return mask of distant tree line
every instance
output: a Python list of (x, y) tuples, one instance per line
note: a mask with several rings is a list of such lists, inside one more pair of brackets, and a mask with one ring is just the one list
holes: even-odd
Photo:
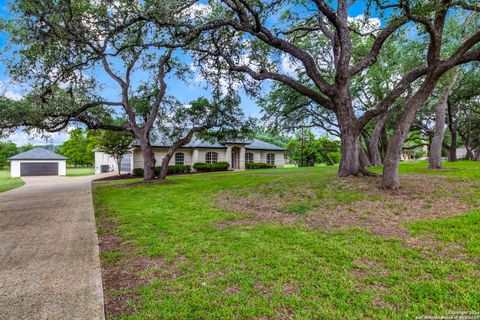
[(9, 158), (19, 153), (21, 153), (32, 149), (34, 146), (30, 144), (27, 144), (23, 146), (18, 147), (14, 142), (8, 141), (6, 142), (0, 142), (0, 168), (3, 168), (9, 166), (9, 163), (8, 158)]
[(303, 139), (300, 131), (294, 137), (290, 139), (286, 147), (287, 151), (287, 156), (290, 161), (300, 166), (314, 166), (318, 164), (334, 165), (339, 163), (341, 158), (340, 147), (340, 141), (332, 139), (326, 136), (318, 138), (310, 131), (306, 131), (303, 135)]

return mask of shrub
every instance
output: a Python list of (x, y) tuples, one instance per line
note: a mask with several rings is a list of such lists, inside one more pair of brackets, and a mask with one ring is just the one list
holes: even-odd
[(207, 172), (222, 171), (227, 171), (230, 165), (228, 162), (219, 162), (217, 163), (208, 164), (206, 163), (195, 163), (193, 166), (194, 170), (195, 169), (199, 172)]
[(191, 166), (187, 165), (170, 165), (172, 166), (168, 166), (168, 174), (185, 173), (189, 173), (191, 170)]
[[(168, 174), (174, 174), (185, 173), (189, 173), (191, 170), (191, 166), (187, 165), (171, 165), (169, 166), (168, 167)], [(157, 166), (159, 167), (155, 167), (155, 174), (158, 175), (159, 175), (161, 170), (161, 166)]]
[(246, 163), (246, 168), (249, 169), (266, 169), (275, 168), (275, 165), (264, 163), (257, 163), (249, 162), (251, 163)]
[(132, 171), (132, 175), (135, 176), (142, 176), (143, 178), (144, 173), (144, 169), (142, 168), (134, 168)]

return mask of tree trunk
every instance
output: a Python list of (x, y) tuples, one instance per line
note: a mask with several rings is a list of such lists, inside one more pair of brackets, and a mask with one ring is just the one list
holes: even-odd
[[(171, 146), (164, 157), (162, 161), (162, 164), (160, 172), (159, 179), (163, 180), (167, 177), (168, 173), (168, 168), (170, 161), (173, 156), (175, 152), (180, 146), (176, 146), (180, 143), (177, 142)], [(184, 145), (184, 143), (180, 144), (183, 145)], [(187, 140), (190, 141), (190, 139)]]
[(480, 161), (480, 147), (478, 147), (475, 152), (474, 159), (474, 161)]
[(360, 145), (359, 138), (360, 134), (353, 125), (345, 130), (341, 128), (341, 159), (339, 169), (338, 176), (342, 177), (353, 176), (357, 176), (361, 174), (362, 169), (360, 161)]
[(382, 163), (388, 147), (388, 136), (387, 131), (385, 127), (383, 127), (381, 133), (381, 151)]
[(466, 150), (466, 154), (465, 159), (468, 160), (474, 160), (475, 156), (474, 158), (474, 154), (473, 152), (469, 147), (465, 146)]
[(168, 174), (168, 166), (172, 157), (179, 148), (190, 142), (194, 134), (194, 133), (203, 131), (211, 127), (211, 125), (203, 125), (205, 126), (195, 127), (191, 128), (185, 136), (181, 138), (171, 145), (163, 159), (159, 177), (159, 179), (165, 179)]
[(156, 162), (155, 155), (153, 151), (152, 147), (149, 141), (145, 139), (146, 140), (142, 139), (144, 141), (140, 141), (140, 145), (141, 147), (144, 160), (144, 181), (149, 181), (154, 179), (155, 177), (155, 166)]
[(380, 139), (384, 126), (388, 119), (388, 115), (387, 113), (380, 116), (377, 123), (373, 129), (370, 141), (369, 148), (369, 152), (371, 161), (371, 165), (376, 166), (381, 166), (382, 164), (382, 158), (380, 152), (379, 145)]
[(457, 155), (457, 147), (456, 134), (454, 139), (453, 135), (451, 139), (451, 145), (448, 154), (448, 161), (450, 162), (454, 162), (458, 160)]
[(364, 168), (371, 165), (371, 162), (365, 149), (361, 146), (360, 147), (360, 159), (359, 159), (361, 167)]
[(164, 180), (168, 174), (168, 168), (172, 155), (168, 155), (168, 152), (167, 154), (162, 160), (161, 171), (160, 169), (159, 179)]
[(453, 72), (449, 83), (444, 88), (441, 94), (435, 111), (436, 121), (430, 149), (429, 164), (429, 169), (438, 169), (442, 168), (441, 153), (444, 136), (446, 120), (446, 113), (448, 104), (448, 100), (450, 92), (455, 85), (458, 74), (458, 67), (451, 71)]
[(449, 162), (453, 162), (457, 161), (457, 132), (456, 125), (453, 114), (453, 107), (450, 102), (447, 101), (448, 119), (448, 125), (451, 136), (451, 140), (450, 147), (448, 154), (448, 160)]
[(407, 136), (414, 119), (417, 111), (422, 106), (433, 90), (436, 84), (436, 79), (428, 78), (417, 92), (417, 93), (408, 99), (405, 104), (404, 111), (401, 116), (389, 143), (384, 161), (383, 174), (381, 184), (381, 188), (388, 189), (397, 189), (400, 187), (400, 183), (398, 173), (398, 168), (401, 157), (404, 142)]
[(441, 158), (442, 144), (444, 136), (445, 121), (446, 105), (446, 99), (448, 98), (448, 94), (445, 89), (445, 91), (440, 98), (435, 111), (436, 116), (436, 120), (434, 132), (431, 142), (430, 148), (429, 163), (429, 169), (438, 169), (442, 168), (442, 162)]
[[(360, 162), (360, 132), (356, 125), (356, 120), (348, 93), (343, 93), (344, 98), (340, 98), (336, 101), (337, 109), (336, 115), (340, 130), (341, 148), (341, 159), (339, 167), (338, 176), (342, 177), (363, 175), (363, 168)], [(339, 97), (343, 94), (339, 93)]]
[(122, 157), (117, 157), (116, 162), (117, 162), (118, 176), (121, 176), (121, 163)]

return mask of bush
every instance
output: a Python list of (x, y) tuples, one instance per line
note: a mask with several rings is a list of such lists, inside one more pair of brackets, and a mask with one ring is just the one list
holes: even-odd
[(139, 176), (143, 177), (144, 173), (144, 169), (142, 168), (134, 168), (132, 171), (132, 175), (135, 176)]
[(246, 163), (246, 168), (249, 169), (268, 169), (275, 168), (275, 165), (264, 163), (257, 163), (249, 162), (251, 163)]
[[(191, 170), (191, 166), (187, 165), (169, 165), (168, 168), (168, 174), (174, 174), (185, 173), (189, 173)], [(159, 175), (161, 170), (161, 166), (157, 166), (159, 167), (155, 167), (155, 174), (158, 175)]]
[(193, 166), (194, 170), (195, 169), (199, 172), (207, 172), (224, 171), (228, 170), (228, 169), (230, 165), (228, 162), (219, 162), (217, 163), (208, 164), (206, 163), (195, 163)]

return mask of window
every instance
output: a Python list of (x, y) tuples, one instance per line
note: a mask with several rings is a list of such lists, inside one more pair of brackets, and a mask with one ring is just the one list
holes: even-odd
[(267, 164), (274, 165), (275, 165), (275, 154), (271, 153), (270, 153), (268, 154), (267, 155)]
[(206, 155), (206, 163), (217, 163), (218, 161), (218, 153), (214, 152), (207, 152)]
[(245, 153), (245, 163), (253, 163), (254, 161), (254, 154), (252, 153)]
[(176, 153), (175, 156), (175, 165), (184, 165), (185, 160), (185, 156), (184, 153)]

